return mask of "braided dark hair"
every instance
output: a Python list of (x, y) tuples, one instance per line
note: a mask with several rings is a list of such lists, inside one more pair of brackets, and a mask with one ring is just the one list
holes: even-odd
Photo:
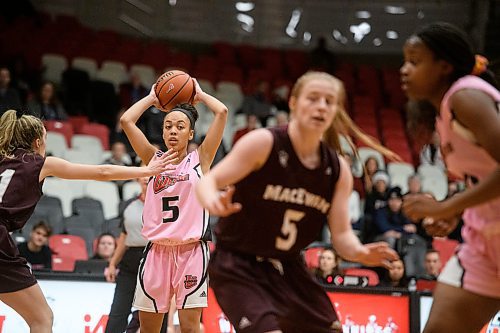
[[(452, 24), (444, 22), (436, 22), (424, 26), (417, 30), (415, 34), (434, 54), (437, 59), (441, 59), (447, 62), (453, 66), (453, 71), (450, 77), (450, 83), (455, 81), (464, 76), (471, 74), (476, 61), (475, 54), (467, 36), (464, 31)], [(479, 76), (484, 80), (496, 87), (498, 86), (492, 71), (487, 70)]]

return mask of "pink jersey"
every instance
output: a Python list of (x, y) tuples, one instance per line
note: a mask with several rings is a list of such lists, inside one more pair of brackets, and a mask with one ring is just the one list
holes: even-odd
[[(441, 140), (441, 148), (449, 171), (462, 178), (466, 176), (471, 176), (480, 180), (486, 177), (494, 171), (498, 167), (498, 163), (489, 155), (485, 149), (468, 139), (463, 135), (457, 133), (453, 128), (456, 124), (448, 104), (449, 98), (457, 91), (463, 89), (474, 89), (482, 91), (491, 96), (497, 102), (497, 108), (500, 101), (500, 92), (488, 83), (476, 76), (465, 76), (454, 83), (445, 95), (441, 104), (440, 115), (436, 122), (436, 127), (439, 133)], [(500, 198), (485, 203), (465, 210), (464, 215), (465, 223), (470, 227), (479, 231), (485, 228), (496, 228), (492, 225), (487, 227), (484, 225), (494, 222), (500, 222)]]
[(208, 228), (208, 212), (201, 207), (197, 200), (195, 193), (195, 186), (202, 174), (198, 152), (196, 149), (184, 158), (174, 171), (165, 172), (149, 180), (143, 213), (143, 224), (142, 235), (152, 242), (167, 245), (177, 245), (190, 243), (198, 241), (203, 237)]

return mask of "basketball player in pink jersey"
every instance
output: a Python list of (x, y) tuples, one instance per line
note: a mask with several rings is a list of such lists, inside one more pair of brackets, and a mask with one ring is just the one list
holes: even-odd
[[(175, 151), (178, 155), (178, 159), (175, 163), (176, 169), (172, 172), (163, 173), (149, 180), (143, 211), (143, 236), (149, 241), (140, 264), (135, 296), (133, 306), (140, 310), (140, 326), (143, 333), (159, 333), (164, 315), (169, 309), (171, 298), (175, 295), (182, 332), (199, 332), (202, 308), (207, 307), (207, 268), (209, 257), (209, 249), (206, 241), (210, 235), (208, 220), (209, 215), (197, 201), (194, 189), (201, 176), (209, 170), (222, 139), (227, 117), (227, 107), (217, 99), (201, 90), (196, 81), (196, 92), (194, 103), (203, 102), (213, 112), (214, 117), (203, 142), (198, 148), (190, 153), (187, 152), (188, 143), (194, 136), (195, 123), (198, 117), (197, 111), (191, 104), (181, 104), (166, 112), (163, 124), (163, 137), (166, 147)], [(161, 154), (156, 147), (151, 144), (136, 124), (141, 115), (152, 105), (160, 108), (153, 87), (149, 95), (140, 100), (127, 110), (121, 118), (121, 124), (136, 153), (146, 163), (157, 154)]]
[(404, 212), (413, 219), (427, 218), (436, 232), (441, 224), (444, 228), (453, 229), (448, 224), (463, 212), (464, 225), (462, 235), (465, 243), (458, 249), (456, 255), (450, 259), (439, 278), (429, 319), (424, 330), (425, 333), (442, 332), (478, 332), (500, 308), (500, 116), (499, 112), (500, 94), (495, 85), (494, 78), (485, 68), (484, 59), (475, 57), (464, 33), (452, 25), (445, 23), (435, 23), (423, 27), (407, 40), (404, 49), (405, 62), (401, 69), (402, 87), (411, 100), (425, 100), (431, 103), (437, 111), (435, 127), (440, 136), (442, 153), (450, 173), (466, 180), (469, 189), (444, 201), (438, 202), (424, 195), (409, 196), (404, 203)]
[[(289, 103), (292, 116), (289, 126), (254, 130), (241, 138), (226, 157), (198, 183), (197, 192), (200, 202), (212, 213), (223, 217), (216, 226), (217, 246), (209, 267), (212, 288), (222, 309), (238, 332), (245, 333), (281, 332), (320, 333), (340, 332), (341, 327), (334, 309), (324, 290), (306, 269), (300, 251), (313, 241), (327, 222), (330, 229), (334, 247), (343, 258), (369, 265), (390, 267), (390, 261), (397, 259), (397, 254), (384, 242), (363, 245), (351, 229), (348, 204), (352, 189), (353, 180), (348, 164), (333, 148), (339, 148), (336, 128), (351, 131), (353, 125), (344, 110), (345, 91), (342, 82), (329, 74), (321, 72), (308, 72), (298, 79), (292, 90)], [(234, 188), (219, 194), (220, 189), (234, 184)], [(323, 138), (328, 131), (333, 142)]]
[(169, 169), (171, 163), (175, 157), (169, 153), (157, 160), (152, 161), (148, 167), (129, 167), (110, 165), (87, 165), (71, 163), (59, 158), (50, 156), (46, 157), (46, 141), (47, 133), (41, 120), (31, 115), (24, 115), (13, 110), (8, 110), (0, 117), (0, 300), (17, 312), (27, 323), (31, 332), (46, 333), (52, 332), (53, 320), (53, 314), (25, 258), (20, 256), (17, 246), (10, 233), (23, 227), (29, 219), (42, 195), (42, 186), (45, 178), (51, 176), (69, 179), (121, 180), (141, 177), (149, 177)]

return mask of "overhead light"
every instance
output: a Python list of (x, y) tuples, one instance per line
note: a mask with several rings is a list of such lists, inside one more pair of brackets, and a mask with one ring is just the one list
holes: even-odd
[(300, 20), (302, 11), (300, 8), (293, 10), (291, 16), (290, 20), (285, 30), (286, 34), (294, 39), (297, 35), (296, 28)]
[(303, 37), (303, 43), (307, 45), (308, 44), (310, 43), (312, 36), (313, 35), (309, 32), (304, 32)]
[(357, 25), (351, 25), (350, 28), (350, 32), (354, 34), (354, 41), (357, 43), (361, 42), (361, 41), (365, 36), (369, 34), (371, 30), (371, 25), (366, 22), (362, 22), (361, 24)]
[(385, 8), (384, 8), (386, 13), (398, 15), (404, 14), (406, 13), (406, 9), (404, 7), (400, 6), (385, 6)]
[(397, 32), (392, 30), (388, 30), (386, 33), (386, 38), (394, 40), (399, 38), (397, 37), (399, 37)]
[(362, 19), (367, 19), (371, 17), (371, 16), (370, 12), (365, 10), (360, 10), (362, 11), (357, 11), (355, 14), (356, 17)]
[(373, 40), (373, 44), (378, 47), (379, 46), (383, 45), (382, 44), (382, 40), (379, 38), (374, 38)]
[(419, 19), (423, 19), (425, 17), (425, 13), (421, 10), (419, 10), (417, 14), (417, 18)]
[(177, 0), (169, 0), (169, 5), (171, 6), (175, 6), (177, 4)]
[(242, 23), (241, 28), (242, 26), (242, 29), (248, 32), (252, 32), (253, 31), (254, 21), (253, 17), (250, 16), (250, 15), (239, 13), (236, 17), (238, 21)]
[(247, 12), (252, 10), (255, 8), (255, 4), (252, 2), (237, 2), (235, 5), (235, 7), (238, 11), (243, 12)]

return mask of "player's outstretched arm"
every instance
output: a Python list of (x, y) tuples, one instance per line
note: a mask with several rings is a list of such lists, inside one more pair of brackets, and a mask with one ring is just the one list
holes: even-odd
[(196, 187), (196, 194), (202, 206), (209, 210), (210, 214), (220, 216), (227, 216), (241, 209), (241, 205), (232, 202), (232, 196), (233, 190), (229, 186), (235, 184), (252, 172), (259, 169), (266, 161), (270, 153), (273, 142), (273, 138), (271, 132), (265, 129), (259, 129), (251, 132), (241, 138), (226, 157), (221, 161), (200, 180)]
[(54, 157), (47, 157), (40, 173), (40, 181), (49, 176), (54, 176), (65, 179), (82, 179), (106, 181), (107, 180), (124, 180), (142, 177), (148, 177), (156, 175), (162, 172), (171, 170), (175, 168), (172, 164), (177, 158), (177, 154), (170, 150), (158, 157), (156, 153), (147, 166), (143, 167), (131, 167), (112, 165), (89, 165), (72, 163), (60, 158)]

